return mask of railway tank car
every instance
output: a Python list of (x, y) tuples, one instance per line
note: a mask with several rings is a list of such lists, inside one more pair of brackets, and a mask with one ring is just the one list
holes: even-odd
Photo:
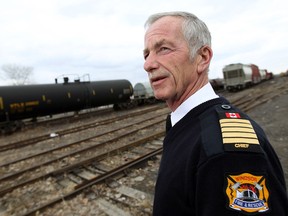
[(136, 100), (138, 105), (149, 104), (154, 103), (157, 101), (154, 95), (153, 89), (152, 88), (149, 82), (143, 82), (141, 83), (136, 83), (134, 86), (134, 100)]
[(15, 86), (0, 86), (0, 121), (1, 125), (11, 123), (12, 121), (30, 118), (35, 118), (41, 116), (51, 115), (61, 113), (72, 111), (78, 111), (83, 109), (107, 105), (114, 104), (114, 106), (118, 106), (118, 104), (125, 104), (133, 94), (133, 88), (131, 83), (127, 80), (117, 80), (85, 82), (80, 82), (78, 79), (73, 82), (69, 82), (69, 80), (66, 76), (63, 83)]

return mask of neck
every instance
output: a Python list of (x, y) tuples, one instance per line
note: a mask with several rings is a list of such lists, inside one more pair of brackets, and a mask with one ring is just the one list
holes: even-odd
[(203, 79), (199, 79), (192, 88), (186, 90), (179, 98), (179, 99), (174, 100), (176, 99), (167, 100), (166, 103), (169, 109), (173, 112), (187, 99), (196, 92), (208, 83), (208, 77), (206, 78), (204, 77)]

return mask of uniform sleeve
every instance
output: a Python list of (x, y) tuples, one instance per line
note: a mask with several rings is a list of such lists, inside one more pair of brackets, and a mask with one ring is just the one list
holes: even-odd
[[(288, 201), (283, 171), (278, 158), (272, 147), (267, 139), (263, 130), (254, 122), (242, 114), (228, 110), (220, 113), (220, 115), (202, 119), (201, 123), (203, 130), (202, 139), (203, 151), (206, 158), (202, 160), (197, 168), (196, 179), (196, 191), (195, 198), (196, 202), (197, 216), (208, 216), (215, 215), (228, 216), (243, 215), (288, 216)], [(214, 124), (210, 122), (216, 122), (216, 118), (219, 119), (219, 124)]]
[(254, 214), (255, 215), (288, 215), (287, 207), (288, 208), (287, 194), (285, 190), (285, 186), (282, 183), (282, 178), (281, 174), (275, 173), (270, 167), (264, 155), (252, 153), (253, 154), (245, 154), (237, 152), (238, 153), (224, 153), (213, 157), (199, 167), (196, 178), (197, 179), (196, 190), (196, 205), (198, 216), (220, 215), (222, 216), (235, 215), (237, 212), (240, 215)]

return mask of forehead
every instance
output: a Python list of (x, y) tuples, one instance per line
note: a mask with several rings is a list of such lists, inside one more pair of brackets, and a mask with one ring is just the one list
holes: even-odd
[(178, 17), (166, 16), (168, 17), (163, 17), (156, 21), (152, 24), (150, 25), (145, 34), (145, 44), (146, 44), (151, 40), (155, 40), (156, 38), (164, 39), (168, 37), (178, 37), (182, 36), (182, 22), (183, 22), (182, 18)]

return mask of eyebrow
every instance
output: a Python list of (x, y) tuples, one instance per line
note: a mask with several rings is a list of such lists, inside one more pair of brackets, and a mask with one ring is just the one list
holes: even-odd
[[(164, 44), (165, 44), (166, 40), (167, 39), (163, 39), (157, 42), (153, 45), (153, 48), (156, 49), (156, 50)], [(143, 55), (145, 56), (148, 52), (149, 54), (149, 51), (147, 48), (143, 50)]]

